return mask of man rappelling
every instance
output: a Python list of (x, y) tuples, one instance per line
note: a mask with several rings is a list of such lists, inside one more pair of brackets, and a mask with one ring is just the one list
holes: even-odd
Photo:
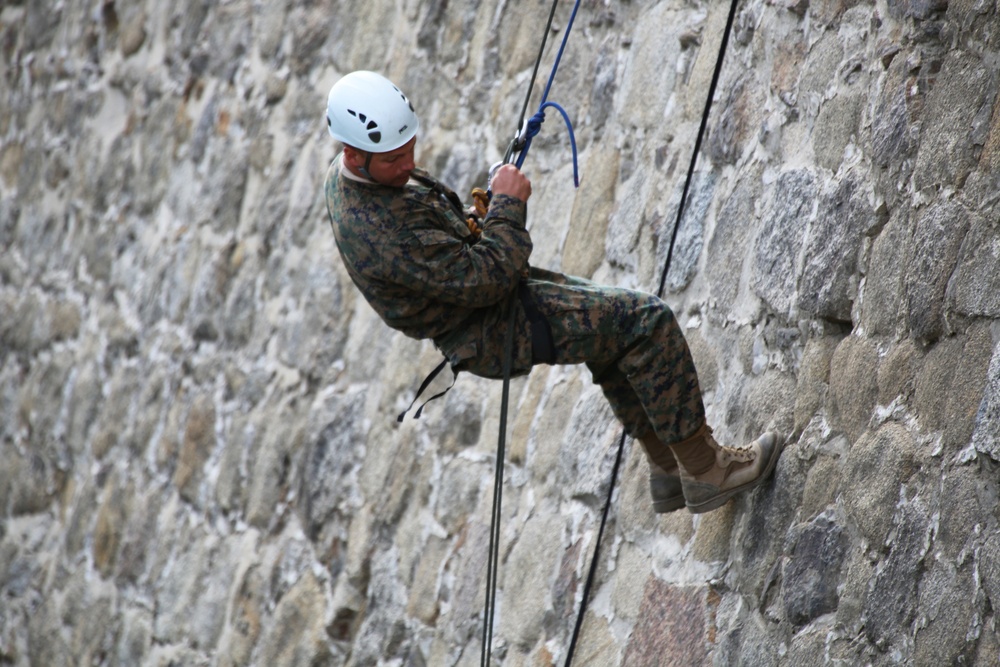
[(331, 164), (325, 182), (325, 197), (338, 250), (355, 285), (385, 324), (415, 339), (431, 339), (454, 369), (493, 379), (504, 376), (504, 336), (513, 321), (512, 375), (526, 375), (534, 364), (586, 364), (628, 434), (642, 444), (650, 463), (650, 489), (654, 511), (664, 513), (686, 507), (694, 514), (718, 508), (736, 494), (756, 487), (772, 473), (784, 444), (774, 433), (765, 433), (746, 446), (719, 446), (706, 422), (698, 379), (688, 346), (671, 309), (656, 295), (599, 285), (588, 280), (528, 266), (533, 243), (525, 226), (531, 182), (512, 164), (499, 167), (491, 179), (492, 198), (483, 213), (476, 215), (465, 209), (458, 195), (413, 163), (420, 124), (409, 99), (390, 81), (374, 72), (358, 71), (342, 77), (329, 91), (326, 120), (330, 133), (344, 148)]

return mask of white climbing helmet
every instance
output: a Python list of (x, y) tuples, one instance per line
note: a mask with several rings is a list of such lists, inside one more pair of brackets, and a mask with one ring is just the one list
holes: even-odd
[(382, 153), (394, 150), (408, 143), (418, 132), (419, 122), (412, 105), (404, 94), (391, 81), (376, 73), (368, 71), (355, 71), (343, 77), (333, 85), (328, 96), (326, 118), (329, 131), (334, 138), (352, 147), (372, 153)]

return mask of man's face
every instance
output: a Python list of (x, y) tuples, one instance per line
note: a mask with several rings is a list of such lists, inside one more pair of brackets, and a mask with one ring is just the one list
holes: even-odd
[[(414, 168), (414, 152), (416, 141), (416, 136), (405, 145), (395, 150), (384, 153), (373, 153), (368, 167), (368, 171), (372, 179), (380, 184), (393, 187), (402, 187), (407, 183)], [(345, 149), (349, 164), (355, 171), (364, 166), (367, 154), (361, 151), (356, 151), (352, 149)]]

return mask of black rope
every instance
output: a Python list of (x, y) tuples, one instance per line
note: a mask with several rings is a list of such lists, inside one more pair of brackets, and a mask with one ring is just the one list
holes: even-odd
[(518, 142), (521, 137), (521, 130), (525, 120), (526, 112), (528, 107), (540, 64), (551, 28), (558, 3), (558, 0), (553, 0), (547, 22), (533, 69), (527, 92), (521, 110), (517, 124), (515, 135), (509, 144), (503, 159), (503, 164), (507, 164), (511, 161), (513, 154), (517, 149)]
[(491, 523), (484, 618), (483, 641), (481, 653), (481, 667), (488, 667), (491, 655), (496, 596), (496, 582), (499, 563), (500, 521), (502, 492), (504, 469), (509, 391), (513, 350), (513, 334), (515, 323), (515, 302), (517, 293), (515, 289), (508, 300), (508, 308), (507, 329), (505, 333), (503, 380), (501, 407)]
[[(684, 185), (666, 259), (662, 272), (657, 296), (662, 298), (671, 261), (698, 155), (700, 151), (723, 62), (735, 16), (738, 0), (732, 0), (716, 63)], [(596, 577), (601, 541), (604, 533), (609, 512), (622, 459), (626, 435), (623, 430), (619, 443), (615, 463), (612, 470), (608, 493), (604, 507), (591, 563), (583, 590), (580, 609), (576, 620), (564, 667), (570, 667), (583, 622), (591, 591)]]
[[(491, 658), (493, 629), (495, 614), (497, 573), (499, 569), (499, 551), (501, 508), (510, 381), (513, 351), (513, 335), (516, 309), (515, 304), (517, 289), (511, 291), (508, 303), (509, 310), (505, 340), (502, 396), (491, 520), (489, 552), (487, 569), (483, 635), (481, 651), (481, 667), (488, 667)], [(507, 150), (503, 160), (504, 165), (509, 163), (516, 148), (539, 68), (558, 2), (553, 0), (549, 15), (518, 122), (516, 133)]]
[(738, 0), (732, 0), (716, 63), (705, 104), (696, 140), (685, 181), (663, 271), (661, 275), (657, 296), (662, 298), (664, 293), (666, 277), (669, 269), (690, 185), (692, 181), (697, 158), (700, 151), (712, 105), (731, 31), (734, 21)]

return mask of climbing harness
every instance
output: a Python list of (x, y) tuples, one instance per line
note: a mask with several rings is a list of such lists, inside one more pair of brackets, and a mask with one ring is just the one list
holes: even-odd
[[(671, 261), (698, 155), (700, 151), (712, 105), (731, 31), (734, 23), (738, 0), (731, 0), (729, 11), (707, 97), (705, 103), (695, 143), (684, 184), (658, 289), (657, 296), (662, 299)], [(565, 667), (571, 665), (576, 644), (578, 640), (590, 594), (596, 575), (601, 541), (603, 536), (619, 470), (622, 462), (626, 434), (623, 430), (620, 438), (617, 452), (611, 475), (607, 498), (603, 508), (602, 517), (588, 574), (583, 590), (580, 608), (570, 642)]]

